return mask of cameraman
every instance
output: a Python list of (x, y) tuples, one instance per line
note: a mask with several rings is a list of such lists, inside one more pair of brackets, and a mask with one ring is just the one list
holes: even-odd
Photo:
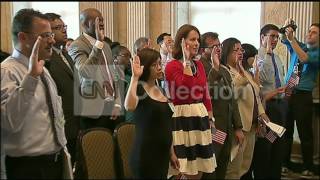
[(286, 84), (295, 71), (299, 78), (299, 81), (292, 89), (288, 88), (286, 90), (288, 98), (289, 111), (288, 112), (285, 137), (287, 140), (286, 149), (287, 147), (284, 163), (283, 172), (284, 174), (288, 172), (288, 166), (290, 162), (291, 150), (293, 141), (294, 125), (294, 120), (296, 120), (297, 129), (301, 143), (301, 147), (304, 167), (301, 178), (309, 178), (313, 176), (312, 167), (313, 169), (313, 139), (312, 116), (312, 91), (315, 85), (316, 79), (319, 69), (319, 23), (312, 24), (309, 28), (308, 32), (306, 35), (306, 44), (299, 42), (294, 36), (294, 31), (291, 24), (294, 24), (291, 18), (285, 21), (285, 33), (283, 36), (282, 43), (286, 45), (290, 53), (290, 64), (286, 78)]

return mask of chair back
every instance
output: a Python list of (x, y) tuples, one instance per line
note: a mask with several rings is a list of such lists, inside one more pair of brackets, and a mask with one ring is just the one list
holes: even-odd
[(125, 122), (120, 124), (115, 128), (114, 134), (116, 142), (117, 149), (119, 150), (120, 162), (120, 171), (123, 178), (133, 178), (133, 176), (129, 166), (129, 159), (134, 139), (135, 133), (135, 125), (129, 122)]
[(112, 134), (110, 130), (103, 128), (94, 128), (86, 131), (81, 135), (80, 139), (80, 143), (81, 147), (80, 149), (82, 156), (83, 161), (85, 168), (85, 174), (88, 179), (112, 179), (116, 178), (115, 164), (114, 162), (115, 154), (114, 156), (115, 146)]

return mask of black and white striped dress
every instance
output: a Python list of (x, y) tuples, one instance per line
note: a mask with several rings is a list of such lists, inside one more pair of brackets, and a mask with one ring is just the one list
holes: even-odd
[(173, 115), (173, 144), (176, 155), (179, 159), (180, 167), (179, 171), (176, 170), (170, 167), (169, 170), (169, 174), (175, 175), (179, 174), (179, 172), (190, 175), (196, 175), (199, 171), (209, 173), (213, 172), (216, 167), (216, 161), (212, 143), (211, 132), (208, 119), (208, 114), (206, 109), (203, 103), (195, 103), (193, 104), (177, 105), (174, 107), (175, 111)]
[[(197, 175), (199, 172), (212, 173), (217, 166), (212, 141), (211, 131), (208, 116), (208, 110), (212, 110), (211, 102), (206, 83), (206, 78), (202, 63), (200, 62), (195, 62), (198, 68), (198, 73), (193, 76), (190, 76), (183, 74), (183, 65), (178, 61), (172, 61), (167, 64), (166, 71), (166, 79), (170, 82), (169, 87), (174, 106), (172, 133), (173, 141), (172, 141), (175, 153), (180, 163), (180, 169), (178, 170), (169, 167), (168, 176), (175, 175), (181, 173), (189, 175)], [(181, 86), (183, 85), (191, 89), (191, 93), (193, 87), (198, 87), (194, 92), (195, 96), (192, 96), (192, 93), (186, 95), (186, 99), (180, 99), (177, 93), (179, 91), (177, 86)], [(196, 99), (193, 97), (201, 97)]]

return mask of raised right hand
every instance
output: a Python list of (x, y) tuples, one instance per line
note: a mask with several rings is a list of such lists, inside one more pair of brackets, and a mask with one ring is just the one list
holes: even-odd
[(183, 61), (191, 61), (190, 58), (190, 54), (189, 45), (187, 45), (184, 38), (183, 38), (181, 43), (182, 51), (183, 55), (184, 53), (184, 57)]
[(102, 29), (100, 29), (100, 22), (99, 17), (96, 17), (95, 22), (95, 32), (97, 40), (101, 41), (101, 42), (103, 41), (105, 36), (104, 35), (104, 30)]
[(211, 53), (211, 60), (212, 64), (215, 69), (219, 69), (220, 63), (219, 56), (217, 52), (217, 48), (215, 45)]
[(44, 60), (40, 60), (38, 59), (39, 49), (42, 38), (43, 37), (39, 36), (38, 37), (34, 45), (30, 56), (29, 61), (28, 73), (32, 76), (36, 78), (37, 77), (43, 73), (43, 67), (45, 63), (45, 61)]
[(142, 75), (144, 67), (145, 66), (140, 66), (140, 60), (139, 56), (135, 55), (132, 61), (130, 61), (132, 70), (132, 77), (138, 78)]
[(269, 35), (266, 37), (266, 42), (267, 46), (266, 47), (268, 55), (269, 54), (273, 53), (272, 52), (272, 48), (271, 41), (272, 40)]

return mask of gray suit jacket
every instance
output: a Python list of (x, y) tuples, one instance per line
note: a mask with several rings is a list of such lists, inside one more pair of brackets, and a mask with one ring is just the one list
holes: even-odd
[[(78, 115), (94, 118), (98, 118), (102, 115), (111, 115), (111, 112), (115, 103), (121, 105), (120, 94), (118, 83), (115, 78), (115, 73), (111, 50), (108, 44), (104, 42), (104, 46), (102, 50), (99, 49), (91, 44), (82, 33), (71, 45), (68, 52), (74, 61), (75, 67), (78, 71), (80, 83), (79, 91), (75, 94), (75, 98), (77, 98), (81, 104), (81, 109), (75, 112)], [(114, 101), (106, 101), (104, 95), (103, 82), (110, 80), (107, 78), (112, 78), (113, 85), (114, 89), (116, 95)], [(103, 55), (102, 51), (103, 51), (107, 60), (107, 64), (111, 75), (111, 77), (109, 77), (107, 73)]]

